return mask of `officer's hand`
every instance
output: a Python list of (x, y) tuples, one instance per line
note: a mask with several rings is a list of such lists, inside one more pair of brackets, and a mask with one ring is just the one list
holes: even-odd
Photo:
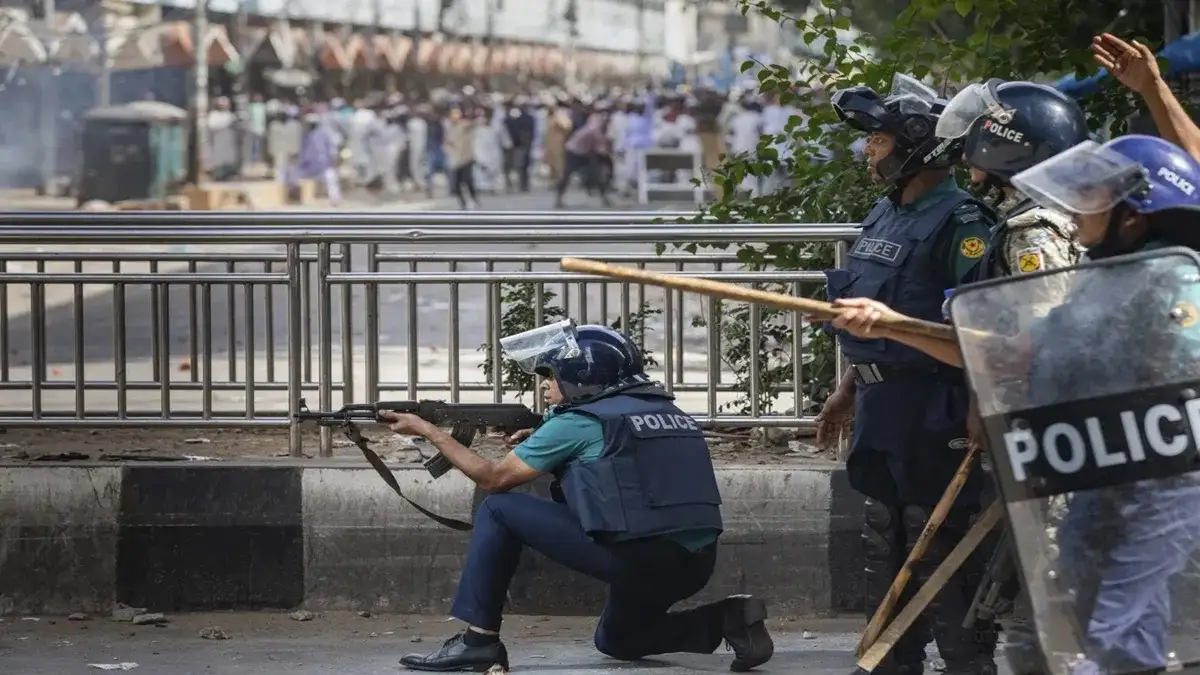
[(896, 317), (900, 315), (884, 304), (875, 300), (864, 298), (846, 298), (835, 300), (834, 305), (843, 309), (842, 314), (831, 321), (834, 327), (848, 332), (857, 337), (868, 339), (886, 337), (889, 332), (886, 327), (876, 327), (876, 323), (887, 317)]
[(853, 422), (854, 395), (852, 391), (846, 391), (838, 390), (827, 399), (820, 413), (816, 419), (816, 441), (819, 447), (828, 448), (834, 447), (840, 442), (841, 438), (851, 430)]
[(400, 435), (415, 436), (427, 436), (431, 425), (426, 421), (416, 415), (385, 410), (380, 413), (380, 419), (387, 423), (390, 430)]
[(533, 433), (534, 429), (522, 429), (517, 431), (505, 439), (506, 444), (511, 447), (518, 444), (529, 437)]
[(1091, 49), (1095, 61), (1110, 72), (1120, 82), (1130, 90), (1143, 96), (1152, 89), (1162, 78), (1155, 56), (1149, 48), (1136, 41), (1129, 43), (1113, 35), (1106, 33), (1093, 38)]

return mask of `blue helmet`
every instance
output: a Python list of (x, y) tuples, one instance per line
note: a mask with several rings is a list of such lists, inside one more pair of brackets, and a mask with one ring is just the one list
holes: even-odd
[(527, 372), (555, 378), (567, 404), (581, 404), (631, 387), (651, 383), (645, 372), (641, 350), (622, 333), (602, 325), (586, 325), (576, 327), (573, 321), (567, 320), (501, 339), (504, 353)]
[(983, 83), (970, 85), (950, 100), (938, 121), (936, 130), (940, 138), (964, 138), (964, 158), (967, 165), (984, 171), (1002, 181), (1088, 139), (1085, 114), (1076, 102), (1052, 87), (1032, 82), (993, 79)]
[(1142, 135), (1129, 135), (1114, 140), (1102, 146), (1139, 164), (1144, 168), (1146, 184), (1126, 197), (1125, 203), (1136, 212), (1148, 214), (1173, 209), (1200, 209), (1200, 193), (1196, 192), (1200, 184), (1200, 163), (1183, 149), (1160, 138)]
[(1122, 202), (1137, 213), (1149, 214), (1176, 209), (1200, 209), (1200, 164), (1181, 148), (1160, 138), (1141, 135), (1128, 135), (1100, 145), (1092, 141), (1086, 141), (1013, 177), (1012, 184), (1043, 206), (1074, 214), (1092, 214), (1108, 212)]

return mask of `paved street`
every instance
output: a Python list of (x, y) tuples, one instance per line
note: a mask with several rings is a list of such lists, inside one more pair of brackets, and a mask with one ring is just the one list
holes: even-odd
[[(382, 380), (407, 381), (407, 351), (416, 346), (422, 382), (448, 382), (451, 368), (446, 357), (450, 331), (458, 331), (461, 380), (482, 382), (479, 347), (486, 341), (489, 318), (488, 290), (481, 284), (461, 286), (455, 312), (449, 284), (416, 285), (414, 310), (409, 307), (410, 288), (402, 284), (381, 286), (378, 321)], [(517, 271), (523, 268), (522, 257), (542, 255), (551, 259), (534, 265), (535, 270), (556, 271), (558, 257), (613, 252), (653, 254), (653, 245), (515, 244), (491, 241), (446, 245), (384, 245), (382, 251), (406, 258), (381, 264), (381, 271), (410, 271), (410, 265), (429, 255), (484, 256), (506, 253), (518, 258), (493, 266), (495, 271)], [(81, 345), (87, 380), (115, 380), (115, 311), (111, 288), (85, 285)], [(45, 289), (47, 309), (44, 321), (50, 380), (73, 381), (77, 335), (74, 289), (68, 284)], [(229, 355), (246, 351), (244, 287), (213, 287), (210, 313), (215, 381), (230, 381)], [(130, 380), (150, 381), (155, 330), (154, 299), (148, 286), (128, 285), (125, 290), (125, 371)], [(259, 382), (267, 381), (266, 362), (275, 363), (274, 381), (287, 380), (281, 362), (286, 355), (286, 296), (284, 287), (273, 288), (268, 312), (266, 288), (254, 290), (254, 344)], [(8, 286), (7, 326), (0, 326), (0, 341), (10, 360), (9, 381), (26, 380), (33, 353), (30, 287), (16, 284)], [(611, 323), (621, 316), (620, 284), (588, 284), (583, 293), (587, 308), (581, 306), (579, 287), (569, 289), (569, 301), (562, 302), (562, 284), (549, 284), (546, 290), (560, 294), (553, 304), (562, 306), (578, 320)], [(190, 335), (193, 322), (204, 325), (203, 305), (193, 313), (189, 289), (175, 285), (166, 300), (171, 364), (186, 362), (200, 343)], [(687, 297), (682, 313), (688, 382), (706, 381), (707, 336), (704, 328), (691, 326), (693, 317), (703, 313), (704, 305), (699, 297)], [(360, 390), (365, 376), (364, 345), (366, 332), (365, 288), (356, 287), (351, 298), (353, 361)], [(526, 195), (483, 195), (482, 207), (489, 210), (545, 210), (553, 196), (544, 190)], [(381, 205), (362, 202), (349, 208), (364, 210), (444, 210), (456, 207), (452, 199), (440, 199)], [(648, 345), (661, 363), (665, 349), (665, 314), (651, 317)], [(181, 246), (170, 249), (178, 254), (262, 253), (270, 248)], [(316, 283), (313, 278), (310, 304), (302, 313), (312, 345), (319, 336)], [(0, 410), (29, 409), (28, 391), (0, 391)], [(73, 388), (47, 394), (47, 408), (73, 407)], [(130, 408), (158, 407), (159, 392), (132, 392)], [(341, 348), (341, 292), (332, 297), (334, 344)], [(37, 272), (35, 262), (14, 260), (7, 263), (7, 272)], [(449, 262), (425, 262), (418, 269), (423, 273), (450, 273)], [(355, 271), (365, 271), (366, 247), (355, 245), (352, 251)], [(664, 292), (648, 287), (644, 298), (656, 308), (664, 307)], [(599, 203), (577, 192), (571, 205), (590, 210), (599, 209)], [(114, 408), (111, 395), (105, 393), (89, 399), (89, 407)], [(242, 262), (231, 271), (262, 272), (269, 268), (262, 262)], [(111, 262), (86, 262), (84, 272), (112, 272)], [(307, 352), (312, 364), (305, 376), (319, 380), (316, 348)], [(240, 393), (218, 395), (218, 410), (228, 397), (237, 408), (245, 401)], [(163, 248), (150, 245), (111, 247), (112, 251), (155, 251)], [(485, 271), (483, 261), (459, 263), (459, 272)], [(72, 264), (51, 262), (44, 269), (51, 272), (74, 272)], [(223, 263), (199, 264), (200, 272), (229, 272)], [(158, 271), (187, 271), (187, 262), (163, 263)], [(146, 263), (125, 263), (123, 272), (150, 272)], [(341, 378), (341, 357), (335, 354), (335, 379)], [(34, 245), (22, 249), (31, 252), (54, 250)], [(631, 298), (631, 309), (637, 310), (637, 290)], [(281, 397), (267, 393), (269, 406)], [(677, 211), (684, 207), (667, 205), (664, 210)], [(193, 376), (175, 373), (176, 380)], [(195, 407), (187, 400), (175, 404)], [(269, 269), (281, 273), (281, 264)], [(703, 410), (703, 393), (697, 403)]]
[[(303, 625), (280, 615), (230, 613), (173, 617), (169, 626), (158, 628), (120, 624), (104, 619), (82, 622), (25, 622), (13, 616), (0, 626), (0, 656), (6, 675), (84, 675), (101, 672), (88, 664), (137, 663), (133, 675), (373, 675), (404, 672), (396, 662), (403, 653), (431, 651), (458, 625), (435, 617), (382, 616), (369, 619), (323, 615)], [(675, 675), (700, 672), (727, 673), (731, 655), (722, 649), (716, 655), (673, 655), (635, 663), (621, 663), (602, 656), (591, 646), (593, 619), (536, 617), (509, 617), (504, 631), (520, 635), (506, 640), (514, 673), (535, 672), (550, 675), (592, 675), (604, 673)], [(758, 673), (837, 675), (852, 670), (856, 620), (790, 620), (776, 623), (776, 657)], [(213, 641), (199, 638), (201, 629), (217, 624), (231, 636), (229, 640)]]

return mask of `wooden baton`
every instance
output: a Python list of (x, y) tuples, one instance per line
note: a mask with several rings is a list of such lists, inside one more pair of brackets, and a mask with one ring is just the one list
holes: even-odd
[[(737, 285), (705, 279), (648, 271), (585, 259), (563, 258), (559, 266), (565, 271), (591, 274), (706, 295), (711, 297), (765, 305), (783, 309), (797, 311), (822, 320), (829, 320), (841, 315), (844, 310), (828, 302), (765, 291), (745, 288)], [(924, 336), (956, 343), (954, 328), (948, 325), (902, 316), (883, 316), (877, 324), (889, 330)]]
[(946, 558), (935, 570), (927, 581), (882, 633), (879, 638), (857, 662), (858, 667), (871, 673), (884, 660), (895, 644), (911, 626), (973, 552), (978, 548), (988, 533), (1000, 522), (1004, 510), (999, 501), (993, 502)]
[(914, 565), (921, 560), (934, 537), (947, 516), (968, 478), (977, 452), (977, 447), (973, 443), (933, 511), (925, 526), (870, 621), (856, 648), (856, 657), (862, 658), (875, 643), (892, 613), (911, 578)]

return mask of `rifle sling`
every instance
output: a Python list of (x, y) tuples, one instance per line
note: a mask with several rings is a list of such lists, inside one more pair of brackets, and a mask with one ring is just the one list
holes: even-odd
[(394, 492), (416, 510), (427, 517), (441, 525), (457, 531), (470, 531), (474, 528), (472, 523), (439, 515), (424, 507), (404, 494), (392, 472), (375, 452), (369, 448), (365, 438), (361, 434), (352, 432), (350, 427), (344, 429), (348, 438), (359, 448), (366, 459)]

